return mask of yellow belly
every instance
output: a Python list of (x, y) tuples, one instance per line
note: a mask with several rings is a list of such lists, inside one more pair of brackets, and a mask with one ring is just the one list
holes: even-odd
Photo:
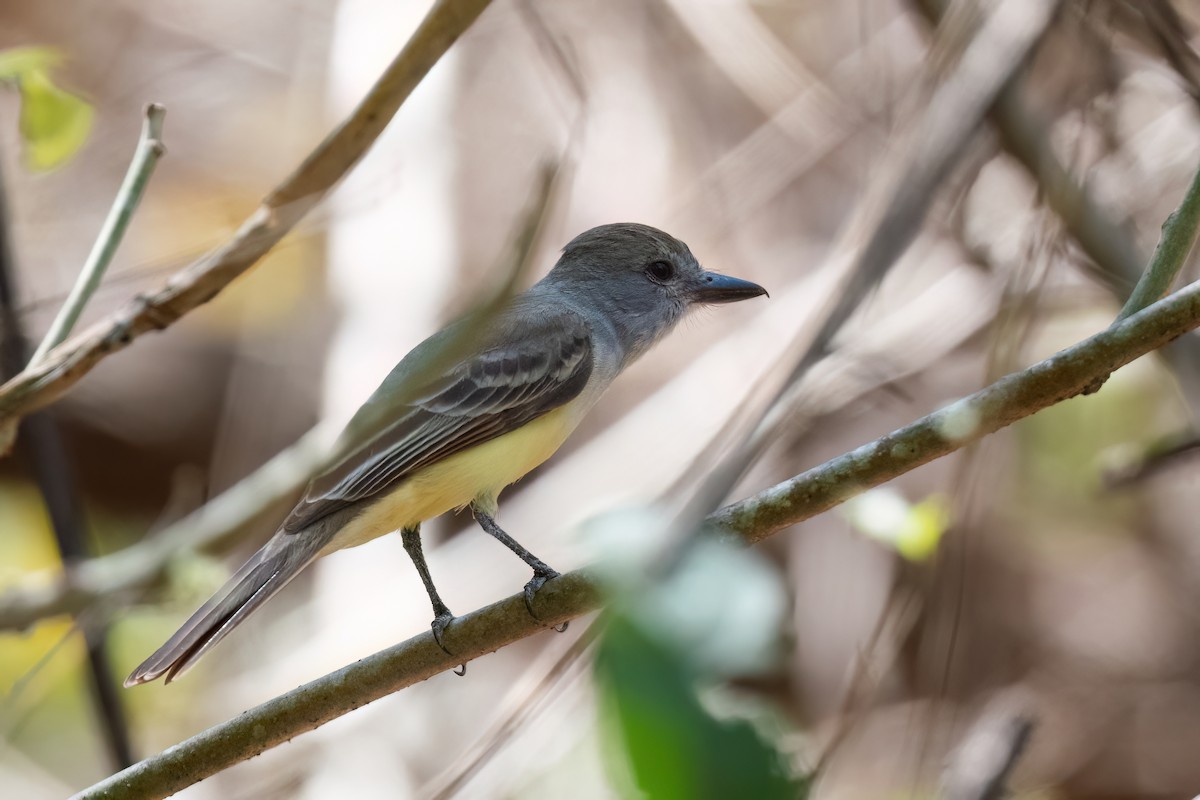
[(502, 489), (521, 478), (552, 455), (576, 426), (578, 420), (569, 404), (546, 414), (514, 431), (449, 457), (411, 475), (387, 495), (374, 502), (362, 513), (341, 529), (322, 551), (322, 555), (344, 548), (356, 546), (387, 533), (418, 524), (448, 511), (478, 500), (486, 507), (494, 506), (496, 498)]

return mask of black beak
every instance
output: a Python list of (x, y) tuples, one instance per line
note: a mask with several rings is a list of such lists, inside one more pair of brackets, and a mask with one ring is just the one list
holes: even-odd
[(695, 293), (695, 302), (706, 304), (718, 304), (738, 301), (768, 294), (767, 290), (758, 284), (730, 276), (709, 272), (704, 272), (701, 277), (701, 281)]

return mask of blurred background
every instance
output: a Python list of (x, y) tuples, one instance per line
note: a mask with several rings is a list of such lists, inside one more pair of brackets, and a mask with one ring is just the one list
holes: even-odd
[[(836, 288), (834, 277), (862, 237), (850, 223), (941, 73), (924, 1), (497, 0), (424, 81), (365, 160), (271, 255), (209, 305), (105, 362), (54, 408), (75, 475), (92, 555), (129, 547), (226, 489), (323, 418), (347, 418), (400, 356), (467, 305), (511, 240), (547, 158), (563, 166), (535, 252), (536, 279), (571, 237), (596, 224), (627, 220), (656, 225), (687, 241), (703, 265), (766, 285), (772, 298), (699, 313), (620, 380), (555, 459), (505, 494), (502, 524), (560, 571), (587, 564), (602, 550), (579, 526), (598, 512), (668, 496), (754, 383), (775, 375), (782, 352)], [(1035, 729), (1010, 783), (1018, 797), (1174, 798), (1200, 794), (1200, 466), (1186, 448), (1200, 396), (1200, 345), (1189, 335), (1164, 357), (1145, 358), (1116, 373), (1098, 394), (1066, 402), (758, 546), (762, 617), (773, 622), (774, 656), (724, 687), (726, 707), (758, 708), (795, 770), (823, 766), (817, 797), (931, 796), (969, 735), (998, 720), (1033, 718)], [(807, 424), (791, 426), (729, 496), (740, 499), (872, 439), (1109, 325), (1200, 162), (1198, 6), (1190, 0), (1068, 0), (1025, 74), (974, 137), (917, 237), (803, 386)], [(29, 170), (16, 125), (20, 96), (0, 88), (0, 156), (13, 248), (18, 319), (36, 342), (71, 287), (128, 164), (147, 101), (166, 105), (166, 155), (87, 320), (98, 319), (226, 239), (266, 194), (357, 102), (429, 8), (425, 1), (283, 0), (275, 3), (45, 0), (0, 5), (0, 49), (48, 45), (67, 55), (54, 80), (94, 108), (94, 125), (81, 152), (54, 171)], [(610, 797), (619, 793), (588, 670), (552, 668), (587, 626), (562, 634), (543, 634), (373, 704), (185, 791), (183, 797)], [(179, 683), (118, 690), (134, 755), (141, 758), (318, 676), (428, 628), (428, 602), (397, 536), (319, 562)], [(80, 625), (102, 630), (117, 680), (160, 644), (272, 531), (284, 508), (203, 553), (181, 554), (153, 589), (0, 636), (0, 796), (62, 797), (113, 772), (111, 733), (97, 712)], [(425, 526), (431, 572), (458, 614), (515, 592), (529, 576), (461, 515)], [(25, 458), (0, 460), (0, 591), (27, 586), (61, 565), (47, 515)], [(484, 758), (471, 756), (493, 723), (519, 715)], [(1059, 212), (1084, 205), (1097, 215), (1091, 240)], [(546, 698), (533, 687), (556, 674)]]

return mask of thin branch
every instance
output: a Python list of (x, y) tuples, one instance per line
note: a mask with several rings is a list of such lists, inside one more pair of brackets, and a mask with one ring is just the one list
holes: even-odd
[(1140, 13), (1145, 20), (1152, 34), (1157, 40), (1165, 58), (1183, 81), (1188, 94), (1200, 105), (1200, 56), (1192, 46), (1190, 40), (1192, 32), (1169, 0), (1142, 0), (1138, 2), (1126, 2), (1125, 6), (1135, 13)]
[[(68, 335), (100, 283), (139, 204), (157, 162), (165, 150), (161, 140), (165, 108), (151, 103), (146, 110), (136, 151), (100, 233), (69, 296), (28, 364), (36, 364)], [(48, 413), (30, 415), (21, 424), (26, 448), (48, 512), (65, 569), (72, 574), (79, 564), (89, 562), (75, 474), (57, 423)], [(130, 765), (135, 759), (129, 740), (127, 723), (120, 698), (116, 694), (118, 683), (112, 675), (108, 643), (108, 622), (102, 618), (99, 624), (83, 627), (91, 684), (110, 754), (117, 768)], [(0, 454), (11, 448), (18, 423), (16, 417), (0, 423)], [(26, 363), (23, 352), (11, 371), (4, 365), (3, 376), (7, 378), (19, 372)], [(20, 329), (14, 308), (3, 309), (12, 318), (9, 324), (14, 333)], [(18, 349), (24, 350), (24, 337), (19, 337)]]
[[(1099, 269), (1101, 279), (1118, 297), (1124, 297), (1139, 276), (1144, 260), (1130, 234), (1098, 204), (1085, 186), (1078, 182), (1059, 158), (1051, 143), (1050, 124), (1028, 99), (1024, 80), (1017, 79), (1005, 87), (990, 110), (990, 118), (1000, 135), (1003, 147), (1025, 167), (1044, 193), (1048, 205), (1062, 220), (1068, 231)], [(950, 0), (913, 0), (916, 7), (933, 27), (941, 24)]]
[[(22, 434), (21, 448), (26, 467), (38, 489), (64, 569), (68, 571), (89, 556), (85, 518), (76, 473), (59, 424), (52, 412), (42, 411), (0, 427), (0, 440), (9, 439), (19, 429)], [(115, 769), (127, 767), (136, 760), (129, 738), (127, 721), (117, 682), (113, 675), (108, 638), (108, 617), (101, 608), (92, 623), (71, 626), (82, 633), (86, 654), (86, 673), (95, 713), (105, 746)], [(28, 362), (29, 347), (17, 309), (15, 280), (18, 273), (15, 252), (10, 245), (11, 225), (7, 210), (7, 189), (0, 173), (0, 340), (0, 380), (20, 372)]]
[(966, 151), (968, 143), (996, 97), (1021, 70), (1056, 15), (1062, 0), (1028, 0), (998, 5), (968, 42), (953, 69), (935, 89), (922, 112), (910, 123), (897, 158), (882, 165), (883, 176), (876, 194), (863, 204), (863, 211), (850, 227), (849, 239), (865, 231), (862, 244), (855, 247), (853, 263), (829, 303), (818, 314), (819, 329), (806, 342), (807, 326), (781, 365), (787, 378), (759, 414), (749, 435), (708, 475), (676, 519), (675, 534), (681, 544), (669, 551), (669, 558), (678, 558), (689, 533), (728, 493), (770, 443), (776, 440), (782, 425), (796, 416), (795, 404), (788, 401), (796, 384), (828, 351), (841, 328), (917, 236), (940, 187)]
[[(855, 495), (956, 450), (1040, 410), (1075, 396), (1094, 380), (1200, 326), (1200, 285), (1199, 281), (1095, 335), (916, 422), (710, 516), (708, 526), (751, 544), (822, 512)], [(443, 637), (450, 655), (439, 647), (428, 631), (244, 712), (79, 793), (76, 798), (162, 798), (377, 699), (541, 631), (599, 608), (604, 597), (598, 580), (590, 570), (578, 570), (549, 582), (536, 598), (538, 622), (527, 611), (521, 593), (457, 619)]]
[(30, 361), (31, 366), (40, 363), (49, 351), (64, 341), (77, 322), (85, 306), (96, 290), (120, 244), (158, 161), (165, 152), (162, 137), (165, 108), (158, 104), (152, 103), (147, 106), (136, 151), (96, 241), (71, 292)]
[(1178, 209), (1170, 214), (1163, 225), (1161, 238), (1147, 267), (1118, 315), (1117, 320), (1123, 319), (1155, 302), (1166, 294), (1185, 263), (1194, 245), (1200, 225), (1200, 168), (1194, 176)]
[(63, 394), (108, 355), (123, 349), (142, 334), (168, 327), (189, 312), (215, 297), (225, 286), (250, 268), (296, 225), (351, 168), (363, 156), (419, 82), (489, 4), (491, 0), (438, 0), (408, 42), (353, 112), (286, 179), (267, 196), (229, 241), (174, 275), (158, 292), (135, 298), (120, 311), (51, 351), (47, 358), (0, 387), (0, 430), (6, 420), (45, 406)]
[(1175, 437), (1153, 444), (1143, 453), (1128, 463), (1123, 463), (1107, 469), (1103, 477), (1103, 489), (1110, 491), (1118, 491), (1134, 487), (1167, 471), (1187, 467), (1194, 470), (1200, 453), (1200, 440), (1193, 435), (1180, 439)]
[[(1184, 265), (1194, 245), (1200, 223), (1200, 169), (1198, 169), (1179, 207), (1169, 215), (1162, 227), (1162, 235), (1151, 259), (1116, 318), (1119, 321), (1148, 306), (1166, 293)], [(1107, 380), (1109, 376), (1101, 376), (1084, 390), (1084, 394), (1092, 394), (1099, 390)]]
[[(1042, 191), (1047, 204), (1062, 221), (1068, 232), (1095, 266), (1096, 277), (1119, 299), (1125, 299), (1142, 274), (1145, 259), (1131, 231), (1098, 203), (1085, 184), (1078, 180), (1060, 159), (1052, 143), (1051, 124), (1030, 99), (1025, 81), (1019, 77), (1005, 87), (990, 110), (989, 118), (999, 134), (1002, 147), (1023, 166)], [(1200, 370), (1196, 365), (1200, 356), (1200, 342), (1190, 340), (1167, 346), (1164, 355), (1189, 397), (1200, 389)], [(913, 0), (916, 7), (933, 26), (941, 25), (949, 0)]]

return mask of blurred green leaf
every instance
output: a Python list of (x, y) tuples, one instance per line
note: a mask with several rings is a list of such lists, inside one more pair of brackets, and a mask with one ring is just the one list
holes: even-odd
[(671, 523), (664, 509), (653, 507), (612, 509), (587, 521), (584, 532), (592, 557), (610, 592), (619, 599), (620, 608), (671, 648), (684, 654), (697, 671), (711, 678), (749, 675), (771, 670), (780, 662), (780, 635), (791, 599), (777, 569), (753, 550), (711, 537), (701, 537), (686, 550), (678, 566), (664, 575), (651, 575), (654, 564), (664, 558), (662, 533)]
[(785, 759), (745, 720), (718, 720), (704, 708), (696, 691), (697, 676), (686, 660), (626, 618), (617, 616), (606, 629), (596, 656), (595, 667), (603, 718), (610, 739), (621, 746), (638, 793), (651, 800), (694, 800), (706, 798), (750, 797), (764, 800), (801, 798), (807, 794), (806, 782), (790, 777)]
[(62, 61), (62, 54), (50, 48), (24, 47), (0, 52), (0, 81), (9, 81), (20, 91), (21, 103), (19, 130), (23, 141), (26, 161), (30, 169), (41, 171), (52, 169), (64, 163), (80, 150), (91, 131), (94, 114), (92, 106), (77, 96), (58, 87), (50, 77), (49, 70)]
[(91, 106), (76, 96), (57, 87), (44, 71), (34, 70), (25, 73), (19, 80), (22, 102), (19, 129), (25, 144), (26, 161), (32, 170), (47, 170), (59, 166), (70, 158), (84, 145), (91, 130), (94, 112)]

